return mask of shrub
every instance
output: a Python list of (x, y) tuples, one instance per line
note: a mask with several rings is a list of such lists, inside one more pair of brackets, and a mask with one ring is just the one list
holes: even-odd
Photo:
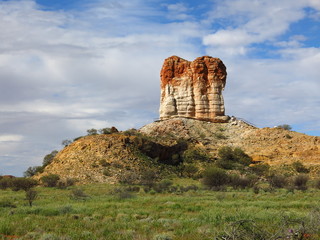
[(250, 166), (251, 171), (258, 175), (267, 175), (269, 171), (270, 167), (270, 165), (265, 163), (261, 163), (263, 164), (256, 164), (252, 166)]
[(211, 167), (204, 171), (203, 176), (203, 184), (211, 189), (217, 189), (222, 186), (227, 184), (229, 180), (229, 178), (225, 170), (215, 167)]
[(43, 171), (44, 168), (41, 166), (31, 166), (33, 167), (29, 167), (24, 173), (24, 177), (31, 177), (38, 173), (44, 172)]
[(287, 184), (287, 180), (285, 176), (281, 175), (278, 175), (274, 174), (268, 177), (268, 181), (272, 188), (273, 187), (278, 188), (282, 188), (286, 186)]
[(44, 157), (42, 167), (44, 168), (51, 163), (55, 156), (56, 156), (58, 152), (59, 151), (55, 150), (53, 151), (49, 154), (48, 154)]
[(233, 149), (231, 147), (227, 146), (223, 147), (221, 147), (218, 151), (218, 155), (219, 159), (226, 161), (232, 161), (234, 160)]
[(308, 189), (307, 185), (309, 178), (306, 174), (300, 174), (296, 176), (295, 176), (293, 180), (293, 184), (297, 190), (306, 190)]
[(292, 162), (292, 166), (296, 172), (301, 173), (309, 173), (310, 171), (309, 169), (304, 166), (301, 162), (297, 161), (293, 163)]
[(72, 140), (66, 139), (64, 140), (63, 140), (61, 144), (65, 147), (69, 146), (72, 142)]
[(78, 188), (73, 188), (75, 189), (72, 189), (71, 193), (70, 198), (76, 200), (83, 200), (87, 198), (88, 197), (89, 197), (82, 189)]
[(84, 137), (82, 136), (80, 136), (75, 138), (74, 137), (73, 142), (74, 142)]
[(283, 125), (279, 125), (276, 127), (281, 128), (287, 130), (291, 130), (292, 128), (290, 125), (286, 124), (281, 124)]
[(192, 164), (184, 164), (183, 167), (183, 175), (187, 177), (192, 177), (197, 173), (199, 169), (196, 165)]
[(124, 184), (133, 184), (137, 182), (139, 177), (137, 173), (129, 171), (126, 171), (119, 175), (118, 179), (119, 181), (119, 183)]
[(292, 139), (293, 137), (291, 135), (287, 134), (284, 136), (288, 139)]
[(98, 130), (93, 128), (92, 129), (88, 129), (87, 131), (87, 135), (97, 135), (98, 134)]
[(11, 187), (12, 185), (12, 179), (8, 178), (1, 178), (0, 181), (0, 189), (4, 190)]
[(253, 187), (257, 180), (256, 177), (252, 176), (241, 176), (234, 174), (229, 177), (229, 179), (230, 185), (235, 189), (242, 188), (240, 189), (250, 188), (248, 187)]
[(205, 152), (203, 151), (199, 148), (190, 148), (185, 151), (184, 152), (182, 156), (183, 157), (183, 161), (187, 163), (191, 163), (195, 161), (208, 162), (211, 160), (209, 155)]
[(239, 148), (235, 148), (233, 151), (233, 156), (235, 161), (246, 166), (250, 165), (252, 162), (251, 156), (250, 158), (249, 155), (246, 154), (243, 150)]
[(224, 139), (228, 139), (227, 138), (223, 133), (219, 132), (215, 133), (214, 134), (215, 138), (218, 139), (222, 139), (220, 140)]
[(38, 182), (36, 180), (28, 178), (24, 178), (20, 177), (22, 178), (15, 178), (11, 179), (11, 186), (12, 190), (17, 191), (22, 190), (27, 191), (37, 185), (38, 185)]
[(38, 194), (37, 191), (36, 191), (32, 189), (28, 189), (26, 192), (26, 199), (28, 202), (30, 207), (32, 207), (33, 202), (37, 197)]
[(68, 178), (62, 181), (60, 179), (57, 184), (57, 187), (61, 189), (66, 189), (68, 187), (75, 185), (76, 181), (77, 180), (72, 178)]
[[(195, 185), (190, 185), (188, 186), (184, 186), (186, 187), (180, 186), (179, 189), (181, 192), (195, 191), (199, 190), (199, 187)], [(171, 190), (175, 190), (171, 188), (173, 188), (176, 186), (172, 186), (174, 187), (170, 187), (170, 193), (171, 192), (175, 192), (176, 191), (171, 191)]]
[(235, 167), (235, 163), (231, 161), (226, 161), (219, 159), (218, 159), (215, 164), (216, 164), (217, 167), (220, 168), (228, 170), (234, 169)]
[(42, 182), (44, 186), (49, 187), (56, 187), (58, 182), (60, 179), (59, 175), (55, 174), (49, 174), (51, 175), (47, 175), (40, 178), (40, 179)]
[(158, 193), (160, 193), (165, 192), (169, 190), (170, 186), (172, 186), (173, 182), (172, 181), (168, 179), (165, 179), (163, 180), (158, 183), (154, 184), (153, 189)]
[(101, 134), (111, 134), (111, 128), (103, 128), (101, 129), (100, 129), (97, 131)]
[(127, 136), (136, 136), (140, 134), (141, 133), (137, 132), (139, 131), (133, 128), (130, 129), (123, 132), (123, 134)]
[(133, 198), (134, 196), (132, 192), (130, 192), (126, 189), (119, 187), (118, 188), (114, 188), (111, 192), (111, 194), (115, 196), (120, 199), (124, 199)]
[(140, 187), (138, 186), (130, 186), (126, 188), (127, 191), (132, 192), (139, 192), (140, 191)]
[(144, 169), (145, 170), (141, 172), (141, 174), (139, 184), (147, 186), (150, 188), (154, 185), (157, 179), (157, 174), (154, 170), (150, 170)]
[(228, 146), (227, 146), (220, 148), (218, 152), (218, 158), (217, 165), (225, 169), (232, 169), (239, 164), (245, 166), (247, 166), (252, 163), (252, 161), (251, 157), (246, 154), (242, 149), (238, 148), (234, 148), (234, 149)]

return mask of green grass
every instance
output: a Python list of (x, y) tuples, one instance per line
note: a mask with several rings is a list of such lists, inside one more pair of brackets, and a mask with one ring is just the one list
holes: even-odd
[[(33, 207), (29, 207), (23, 191), (16, 192), (0, 190), (0, 201), (12, 202), (15, 208), (7, 207), (0, 207), (0, 239), (6, 235), (20, 236), (17, 239), (118, 239), (160, 239), (194, 240), (215, 239), (235, 229), (243, 234), (248, 234), (249, 229), (254, 229), (256, 235), (260, 232), (276, 233), (280, 229), (286, 231), (290, 228), (298, 229), (303, 221), (307, 225), (310, 213), (319, 207), (320, 191), (312, 189), (305, 192), (297, 191), (290, 193), (282, 189), (271, 193), (262, 191), (258, 194), (254, 194), (252, 190), (217, 192), (202, 190), (173, 194), (166, 193), (160, 194), (147, 194), (142, 191), (135, 193), (133, 198), (120, 199), (116, 196), (111, 195), (110, 191), (116, 186), (105, 184), (79, 186), (89, 197), (81, 199), (74, 199), (70, 197), (72, 193), (71, 189), (60, 189), (39, 187), (35, 189), (39, 192), (38, 198), (33, 202)], [(194, 183), (194, 180), (180, 180), (176, 183), (181, 185)], [(318, 238), (319, 229), (313, 229), (309, 227), (308, 231)], [(257, 236), (250, 239), (259, 239)]]

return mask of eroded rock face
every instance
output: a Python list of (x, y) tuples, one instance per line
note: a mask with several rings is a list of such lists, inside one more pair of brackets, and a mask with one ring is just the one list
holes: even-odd
[(226, 83), (226, 67), (220, 59), (207, 56), (200, 57), (191, 62), (176, 56), (173, 56), (165, 59), (161, 72), (161, 89), (160, 112), (160, 119), (162, 120), (174, 117), (183, 117), (216, 122), (224, 122), (228, 120), (228, 118), (225, 113), (224, 103), (222, 93)]

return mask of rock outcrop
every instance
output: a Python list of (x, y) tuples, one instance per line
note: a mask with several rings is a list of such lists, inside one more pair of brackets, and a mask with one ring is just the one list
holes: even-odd
[(226, 67), (220, 59), (207, 56), (200, 57), (191, 62), (176, 56), (173, 56), (165, 59), (161, 72), (161, 89), (160, 112), (160, 119), (163, 120), (175, 117), (182, 117), (215, 122), (226, 122), (228, 118), (225, 113), (224, 103), (222, 93), (226, 83)]
[(151, 123), (141, 128), (140, 132), (146, 135), (160, 139), (169, 133), (179, 139), (185, 139), (203, 147), (212, 156), (217, 157), (219, 148), (225, 146), (239, 147), (245, 151), (248, 155), (252, 157), (255, 162), (263, 162), (275, 166), (288, 165), (298, 161), (302, 162), (306, 167), (316, 166), (318, 172), (320, 172), (320, 137), (310, 136), (297, 132), (285, 130), (281, 128), (259, 128), (252, 126), (241, 120), (234, 118), (227, 123), (215, 123), (183, 118), (175, 118)]

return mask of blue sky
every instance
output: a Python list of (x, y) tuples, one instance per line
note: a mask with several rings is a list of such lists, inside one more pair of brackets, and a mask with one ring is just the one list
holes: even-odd
[(62, 148), (61, 143), (63, 139), (71, 139), (86, 134), (86, 129), (116, 126), (121, 130), (140, 127), (158, 118), (159, 98), (159, 73), (164, 59), (175, 54), (188, 60), (205, 55), (221, 58), (227, 67), (228, 75), (224, 94), (226, 114), (243, 118), (261, 127), (271, 127), (281, 124), (290, 124), (294, 131), (320, 136), (320, 73), (319, 69), (320, 63), (320, 0), (232, 0), (220, 1), (212, 0), (194, 1), (124, 0), (120, 1), (104, 0), (55, 1), (47, 0), (10, 0), (0, 2), (0, 82), (0, 174), (21, 175), (27, 167), (41, 164), (44, 156), (53, 150)]

